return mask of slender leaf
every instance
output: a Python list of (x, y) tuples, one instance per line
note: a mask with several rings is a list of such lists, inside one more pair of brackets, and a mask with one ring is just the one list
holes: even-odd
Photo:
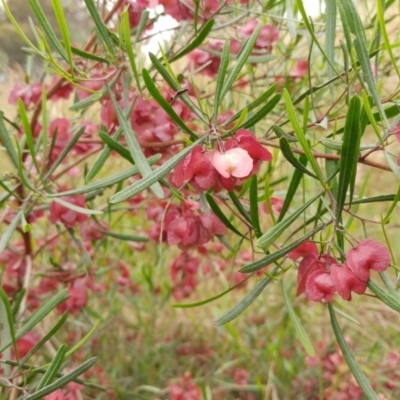
[(148, 242), (149, 240), (149, 238), (145, 237), (130, 235), (126, 234), (118, 233), (102, 230), (97, 230), (100, 232), (107, 236), (108, 236), (119, 239), (123, 241), (143, 242)]
[(57, 352), (51, 362), (46, 371), (43, 375), (41, 379), (36, 388), (36, 391), (39, 391), (50, 383), (59, 371), (65, 358), (66, 352), (66, 345), (62, 344), (59, 348)]
[(60, 0), (51, 0), (52, 5), (60, 30), (63, 41), (64, 46), (71, 71), (74, 69), (72, 57), (71, 45), (67, 22), (64, 14), (63, 7)]
[(96, 215), (103, 214), (103, 212), (99, 210), (93, 210), (81, 207), (57, 197), (53, 197), (53, 201), (69, 209), (82, 214), (89, 215)]
[(225, 226), (233, 232), (244, 238), (246, 237), (240, 233), (233, 225), (225, 215), (216, 202), (213, 197), (210, 193), (207, 193), (206, 196), (207, 201), (210, 207), (215, 214)]
[(161, 94), (156, 87), (154, 83), (147, 70), (143, 68), (142, 73), (143, 79), (148, 90), (151, 95), (164, 110), (175, 123), (179, 127), (185, 132), (194, 137), (198, 136), (185, 124), (172, 107)]
[(274, 252), (269, 254), (261, 259), (248, 264), (241, 268), (239, 271), (243, 273), (251, 273), (259, 270), (269, 265), (283, 257), (287, 255), (291, 251), (298, 247), (301, 244), (313, 236), (324, 228), (324, 225), (320, 225), (300, 238)]
[(222, 101), (228, 91), (231, 87), (233, 83), (237, 78), (246, 61), (253, 49), (260, 32), (261, 28), (261, 24), (258, 24), (251, 35), (246, 41), (240, 50), (240, 52), (237, 59), (236, 64), (229, 72), (226, 77), (224, 84), (221, 90), (219, 101)]
[(106, 47), (110, 56), (115, 56), (114, 49), (110, 36), (109, 30), (102, 20), (95, 3), (94, 0), (84, 0), (87, 8), (91, 16), (91, 20), (94, 22), (98, 33)]
[(246, 121), (240, 126), (235, 129), (238, 129), (243, 128), (247, 129), (253, 126), (271, 112), (279, 102), (281, 98), (281, 94), (276, 94), (272, 99), (263, 106), (254, 114)]
[(214, 109), (212, 117), (215, 120), (218, 114), (218, 110), (221, 103), (221, 97), (222, 89), (224, 84), (225, 78), (229, 63), (229, 59), (230, 41), (226, 40), (224, 46), (221, 57), (221, 60), (219, 68), (217, 77), (215, 93), (214, 98)]
[(269, 246), (274, 243), (279, 236), (290, 227), (299, 216), (313, 203), (322, 195), (322, 192), (307, 202), (290, 216), (284, 220), (281, 221), (274, 226), (265, 233), (259, 238), (257, 242), (257, 246), (263, 248), (265, 251)]
[(22, 216), (24, 212), (24, 209), (20, 209), (15, 215), (12, 220), (10, 224), (5, 228), (1, 236), (0, 241), (0, 254), (3, 252), (7, 245), (11, 237), (20, 223)]
[[(141, 174), (144, 178), (148, 175), (152, 173), (151, 167), (148, 163), (135, 134), (132, 130), (130, 122), (124, 115), (117, 102), (111, 90), (109, 90), (109, 95), (111, 99), (119, 121), (120, 125), (122, 128), (132, 157)], [(159, 183), (156, 182), (150, 186), (155, 195), (159, 198), (164, 198), (164, 193)]]
[(129, 150), (124, 147), (118, 142), (107, 134), (103, 132), (99, 131), (99, 135), (102, 141), (113, 150), (115, 151), (122, 157), (128, 161), (133, 164), (135, 164), (134, 160), (133, 159)]
[(187, 147), (164, 163), (162, 166), (152, 171), (152, 173), (131, 185), (120, 191), (110, 198), (110, 203), (116, 203), (121, 202), (141, 192), (146, 189), (155, 182), (157, 182), (167, 174), (196, 146), (206, 139), (207, 135), (204, 135), (191, 145)]
[(254, 288), (237, 304), (228, 312), (221, 317), (216, 321), (216, 325), (222, 325), (233, 320), (238, 316), (253, 303), (256, 298), (260, 295), (265, 288), (272, 280), (274, 275), (278, 271), (279, 267), (275, 267), (271, 272), (270, 276), (264, 278), (256, 284)]
[(336, 318), (335, 312), (331, 303), (328, 303), (328, 307), (332, 326), (337, 342), (341, 349), (343, 355), (355, 379), (359, 386), (362, 390), (364, 394), (366, 399), (371, 400), (377, 400), (378, 398), (372, 388), (368, 380), (360, 368), (355, 359), (347, 343)]
[(297, 159), (292, 151), (290, 146), (288, 142), (285, 138), (282, 137), (279, 141), (280, 147), (282, 154), (289, 163), (298, 170), (312, 177), (317, 179), (316, 175), (311, 172)]
[[(277, 222), (280, 222), (284, 217), (289, 208), (292, 201), (299, 185), (303, 176), (303, 172), (299, 169), (295, 169), (286, 194), (285, 199), (280, 212)], [(298, 160), (301, 165), (306, 166), (308, 161), (306, 155), (301, 155)]]
[(343, 138), (343, 143), (340, 161), (340, 166), (337, 201), (336, 208), (336, 218), (339, 222), (347, 194), (348, 189), (350, 186), (350, 194), (349, 198), (351, 204), (354, 191), (356, 174), (359, 152), (360, 142), (361, 138), (360, 119), (361, 103), (359, 98), (355, 94), (350, 102), (348, 111), (346, 117), (345, 128)]
[(200, 46), (203, 41), (205, 40), (209, 33), (210, 33), (215, 21), (213, 19), (209, 19), (202, 27), (197, 36), (192, 42), (175, 55), (168, 61), (171, 63), (181, 58), (195, 49)]
[(250, 194), (249, 198), (250, 204), (250, 214), (252, 222), (252, 225), (255, 232), (257, 238), (261, 237), (262, 235), (259, 218), (258, 199), (258, 192), (257, 175), (253, 175), (251, 179), (250, 188)]
[(71, 52), (76, 55), (82, 58), (98, 62), (109, 65), (110, 64), (111, 64), (110, 60), (107, 59), (83, 50), (73, 46), (71, 46)]
[(245, 219), (245, 220), (251, 224), (252, 223), (251, 218), (248, 211), (246, 210), (234, 191), (228, 191), (228, 194), (234, 205), (239, 212)]
[(398, 296), (395, 296), (389, 292), (380, 287), (374, 280), (370, 279), (369, 278), (368, 284), (368, 288), (384, 303), (394, 310), (400, 313), (400, 300)]
[(295, 329), (297, 336), (307, 353), (311, 357), (315, 357), (315, 351), (309, 338), (305, 330), (296, 314), (285, 289), (283, 285), (283, 281), (281, 279), (281, 288), (283, 295), (285, 305), (288, 311), (289, 317)]
[[(73, 189), (63, 192), (52, 194), (49, 196), (52, 198), (57, 197), (61, 197), (73, 195), (86, 193), (106, 188), (113, 185), (123, 181), (139, 173), (137, 166), (135, 166), (127, 169), (111, 176), (98, 181), (83, 186), (79, 188)], [(149, 164), (152, 165), (156, 163), (162, 156), (157, 154), (153, 156), (148, 159)]]
[[(335, 51), (336, 25), (336, 0), (331, 0), (326, 3), (326, 7), (325, 16), (326, 17), (325, 24), (325, 45), (326, 57), (329, 61), (327, 68), (328, 68), (328, 77), (330, 81), (333, 77), (335, 72), (331, 65), (334, 65)], [(330, 85), (331, 94), (333, 97), (333, 91), (334, 87), (332, 82)]]
[(4, 114), (1, 110), (0, 113), (0, 139), (8, 155), (15, 166), (17, 167), (19, 162), (18, 161), (18, 156), (13, 145), (8, 131), (4, 123)]
[(86, 361), (78, 367), (68, 373), (51, 384), (32, 394), (24, 398), (24, 400), (37, 400), (41, 399), (45, 396), (63, 387), (68, 383), (74, 380), (85, 372), (95, 364), (97, 360), (97, 357), (93, 357)]
[(322, 186), (327, 190), (327, 185), (325, 184), (324, 179), (318, 164), (312, 153), (310, 146), (300, 125), (297, 119), (296, 115), (295, 110), (292, 103), (289, 92), (284, 88), (283, 94), (289, 119), (292, 125), (295, 134), (310, 164)]

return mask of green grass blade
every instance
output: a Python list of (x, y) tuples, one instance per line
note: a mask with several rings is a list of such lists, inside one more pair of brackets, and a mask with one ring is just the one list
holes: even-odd
[(368, 380), (360, 368), (351, 351), (346, 341), (336, 318), (335, 312), (331, 303), (328, 303), (328, 307), (332, 326), (337, 342), (341, 349), (343, 355), (357, 383), (362, 390), (364, 394), (366, 399), (371, 400), (377, 400), (377, 397), (370, 384)]
[(66, 345), (62, 344), (59, 348), (57, 352), (52, 360), (45, 373), (43, 374), (41, 379), (36, 388), (36, 391), (39, 391), (50, 383), (57, 374), (59, 371), (65, 358), (66, 352)]
[(302, 325), (300, 320), (296, 314), (285, 289), (283, 285), (283, 281), (281, 279), (281, 288), (285, 305), (288, 311), (289, 317), (295, 329), (296, 334), (299, 340), (310, 357), (315, 357), (315, 351), (309, 338), (303, 326)]
[(247, 40), (240, 50), (235, 66), (231, 69), (226, 77), (224, 84), (221, 90), (219, 101), (221, 102), (236, 79), (253, 49), (261, 29), (261, 24), (258, 24), (251, 35)]
[(195, 49), (200, 46), (203, 41), (205, 40), (209, 33), (210, 33), (215, 21), (212, 19), (210, 19), (203, 25), (197, 36), (190, 44), (180, 51), (169, 60), (170, 64), (171, 63), (181, 58)]
[(149, 187), (153, 183), (157, 182), (167, 174), (185, 157), (189, 154), (192, 149), (206, 139), (207, 135), (204, 135), (191, 145), (187, 147), (164, 163), (163, 165), (152, 171), (152, 173), (117, 193), (110, 198), (110, 203), (116, 203), (121, 202), (141, 192)]
[(265, 288), (272, 280), (274, 275), (278, 271), (279, 267), (275, 267), (271, 272), (270, 276), (264, 278), (256, 284), (254, 288), (237, 304), (228, 312), (221, 317), (216, 321), (216, 325), (222, 325), (227, 323), (231, 321), (241, 314), (244, 310), (248, 308), (262, 292)]
[(302, 213), (322, 195), (322, 192), (307, 202), (290, 216), (283, 220), (278, 223), (261, 236), (257, 241), (257, 246), (266, 250), (271, 245), (280, 237), (283, 232), (287, 230)]
[(347, 191), (350, 186), (350, 194), (349, 198), (351, 204), (354, 191), (355, 180), (358, 160), (361, 135), (360, 119), (361, 113), (361, 103), (359, 98), (355, 94), (350, 102), (346, 118), (343, 137), (343, 142), (340, 161), (340, 165), (336, 211), (336, 218), (339, 222), (345, 202)]
[(319, 166), (317, 162), (312, 153), (311, 148), (306, 138), (302, 128), (297, 118), (293, 104), (291, 100), (289, 92), (285, 88), (283, 91), (283, 95), (289, 119), (292, 125), (295, 134), (306, 156), (309, 163), (322, 186), (326, 189), (327, 185), (325, 184), (324, 179)]
[(100, 15), (95, 4), (94, 0), (84, 0), (88, 11), (91, 16), (91, 18), (95, 25), (97, 31), (109, 54), (114, 60), (115, 56), (114, 47), (111, 40), (109, 30), (102, 20)]
[(74, 380), (94, 365), (97, 360), (97, 357), (93, 357), (86, 361), (81, 365), (62, 377), (57, 380), (51, 384), (32, 394), (24, 398), (24, 400), (37, 400), (41, 399), (45, 396), (63, 387), (68, 383)]
[(298, 239), (288, 245), (283, 247), (275, 252), (269, 254), (261, 259), (248, 264), (241, 268), (239, 271), (243, 273), (251, 273), (259, 270), (267, 266), (285, 256), (291, 251), (298, 247), (299, 245), (315, 235), (315, 234), (323, 229), (325, 225), (320, 225), (314, 229)]
[[(125, 117), (114, 96), (110, 88), (108, 91), (115, 110), (117, 114), (118, 120), (123, 131), (128, 145), (129, 150), (133, 159), (141, 174), (144, 178), (148, 175), (152, 173), (151, 167), (148, 163), (146, 157), (145, 157), (138, 141), (135, 134), (132, 130), (130, 120)], [(161, 186), (157, 181), (150, 186), (154, 194), (159, 198), (163, 198), (164, 194), (163, 190)]]

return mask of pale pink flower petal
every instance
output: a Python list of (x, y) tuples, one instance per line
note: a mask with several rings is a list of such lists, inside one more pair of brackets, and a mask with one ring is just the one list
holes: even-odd
[(251, 172), (253, 168), (253, 160), (247, 151), (243, 149), (239, 148), (235, 148), (227, 150), (224, 154), (214, 150), (210, 155), (210, 160), (215, 169), (225, 178), (228, 178), (232, 176), (238, 178), (243, 178), (248, 176)]

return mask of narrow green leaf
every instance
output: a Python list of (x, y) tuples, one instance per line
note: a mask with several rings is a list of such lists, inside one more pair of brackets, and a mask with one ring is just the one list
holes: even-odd
[(284, 88), (283, 94), (289, 119), (292, 125), (295, 134), (313, 170), (324, 189), (327, 189), (327, 185), (325, 184), (324, 179), (318, 164), (312, 153), (310, 146), (300, 125), (297, 119), (296, 113), (291, 100), (289, 92)]
[(234, 205), (239, 212), (245, 219), (245, 220), (251, 224), (252, 223), (250, 215), (248, 211), (246, 210), (234, 191), (228, 191), (228, 194)]
[(395, 209), (395, 208), (400, 200), (400, 186), (399, 184), (398, 190), (395, 196), (394, 197), (393, 202), (391, 206), (387, 212), (384, 218), (382, 219), (383, 223), (388, 222), (389, 222), (390, 218), (390, 217)]
[(82, 126), (74, 136), (63, 149), (59, 156), (57, 158), (46, 173), (44, 177), (44, 179), (46, 179), (51, 176), (51, 175), (57, 168), (62, 162), (66, 156), (70, 153), (71, 150), (75, 145), (84, 133), (85, 131), (86, 126)]
[(37, 343), (35, 345), (25, 356), (20, 362), (21, 365), (25, 364), (28, 359), (47, 342), (63, 325), (67, 319), (68, 317), (68, 312), (65, 312), (57, 323), (47, 332), (45, 336), (41, 337), (40, 341)]
[(136, 58), (133, 49), (133, 45), (131, 41), (131, 36), (129, 22), (128, 10), (126, 9), (120, 14), (121, 20), (121, 26), (123, 34), (124, 42), (124, 47), (128, 55), (129, 60), (130, 64), (136, 84), (136, 88), (142, 96), (141, 85), (139, 75), (136, 64)]
[[(329, 62), (327, 67), (328, 69), (328, 77), (330, 81), (334, 76), (335, 70), (331, 67), (334, 65), (335, 55), (335, 50), (336, 28), (336, 0), (331, 0), (326, 3), (325, 18), (325, 45), (326, 57)], [(333, 91), (334, 87), (332, 82), (330, 85), (331, 94), (333, 97)]]
[[(66, 299), (68, 289), (63, 289), (53, 297), (47, 302), (40, 306), (28, 319), (19, 330), (15, 333), (15, 341), (22, 337), (41, 321), (59, 304)], [(10, 346), (10, 342), (5, 344), (1, 343), (0, 353), (6, 348)]]
[(114, 48), (110, 37), (110, 33), (108, 28), (103, 22), (95, 4), (94, 0), (84, 0), (84, 1), (89, 12), (92, 20), (95, 24), (98, 33), (102, 41), (105, 45), (107, 49), (109, 54), (115, 58)]
[(389, 277), (384, 273), (386, 272), (380, 272), (379, 275), (383, 283), (384, 283), (390, 294), (399, 299), (399, 292), (398, 292), (396, 287), (392, 282)]
[(328, 303), (328, 307), (332, 326), (337, 342), (341, 349), (343, 355), (357, 383), (362, 390), (364, 394), (366, 399), (371, 400), (377, 400), (377, 397), (370, 384), (368, 380), (360, 368), (351, 351), (346, 341), (336, 318), (335, 312), (331, 303)]
[[(14, 333), (14, 321), (11, 306), (9, 302), (8, 297), (3, 288), (0, 285), (0, 345), (2, 348), (0, 355), (0, 360), (7, 360), (11, 359), (11, 349), (10, 345), (13, 344), (14, 349), (16, 349), (16, 341)], [(2, 365), (3, 373), (1, 374), (5, 377), (10, 376), (11, 370), (10, 366), (6, 366)], [(3, 347), (4, 342), (8, 344), (7, 347)]]
[(315, 357), (315, 351), (309, 338), (305, 330), (295, 312), (287, 293), (283, 285), (283, 281), (281, 279), (281, 288), (283, 295), (285, 305), (288, 311), (289, 317), (295, 329), (295, 331), (299, 340), (310, 357)]
[(91, 328), (85, 335), (84, 337), (79, 340), (79, 342), (74, 345), (71, 349), (67, 351), (66, 356), (68, 357), (82, 347), (90, 338), (94, 333), (98, 327), (101, 322), (101, 319), (98, 319)]
[(394, 161), (389, 153), (385, 150), (383, 152), (389, 167), (390, 167), (396, 178), (400, 180), (400, 168), (398, 164)]
[(107, 65), (111, 64), (110, 60), (107, 59), (99, 56), (95, 54), (90, 53), (76, 47), (72, 46), (71, 47), (71, 52), (81, 58), (87, 59), (93, 61), (99, 62)]
[(292, 151), (289, 143), (285, 138), (281, 138), (279, 141), (280, 147), (282, 154), (285, 158), (293, 167), (310, 176), (317, 179), (316, 175), (312, 173), (297, 159)]
[(287, 140), (289, 142), (298, 142), (298, 140), (296, 137), (289, 134), (284, 131), (281, 127), (277, 125), (273, 125), (272, 128), (275, 133), (279, 138), (283, 138)]
[(320, 193), (307, 202), (290, 216), (284, 220), (281, 221), (274, 226), (265, 233), (259, 238), (257, 242), (257, 246), (263, 248), (265, 251), (269, 246), (274, 243), (279, 236), (290, 227), (299, 216), (313, 203), (324, 193)]
[(101, 139), (108, 147), (116, 152), (122, 157), (128, 161), (133, 164), (135, 164), (130, 152), (118, 142), (107, 134), (107, 133), (101, 131), (100, 130), (99, 135)]
[(254, 288), (237, 304), (228, 312), (221, 317), (216, 321), (216, 325), (222, 325), (227, 323), (231, 321), (241, 314), (244, 310), (248, 308), (254, 301), (262, 292), (265, 288), (272, 280), (276, 272), (278, 271), (279, 267), (275, 267), (271, 272), (270, 275), (264, 278), (256, 284)]
[[(132, 130), (130, 120), (125, 117), (116, 100), (110, 88), (108, 91), (118, 118), (121, 127), (124, 133), (131, 155), (143, 178), (152, 173), (151, 167), (148, 163), (146, 157), (145, 157), (135, 134)], [(155, 195), (159, 198), (164, 198), (164, 193), (159, 183), (156, 182), (150, 186)]]
[(179, 127), (185, 132), (194, 137), (198, 137), (182, 120), (176, 113), (172, 107), (161, 94), (156, 87), (154, 83), (147, 70), (143, 68), (142, 73), (143, 79), (148, 90), (151, 95), (170, 117), (175, 123)]
[(246, 237), (240, 233), (233, 225), (225, 215), (216, 202), (213, 197), (210, 193), (206, 193), (206, 198), (208, 203), (210, 207), (214, 213), (220, 220), (225, 226), (233, 232), (244, 238)]
[(348, 189), (350, 188), (350, 194), (349, 198), (351, 204), (354, 191), (357, 166), (361, 136), (360, 121), (361, 103), (359, 98), (355, 94), (350, 102), (346, 118), (340, 162), (340, 166), (336, 210), (336, 218), (338, 222), (340, 220)]
[(39, 391), (46, 386), (50, 384), (50, 383), (59, 371), (65, 358), (66, 352), (66, 345), (62, 344), (59, 348), (57, 352), (49, 365), (45, 373), (43, 374), (41, 379), (36, 388), (36, 391)]
[(226, 39), (224, 46), (221, 57), (220, 65), (218, 71), (215, 93), (214, 98), (214, 109), (212, 117), (213, 121), (217, 119), (219, 107), (221, 103), (221, 97), (222, 89), (224, 84), (225, 78), (229, 63), (229, 59), (230, 41)]
[(18, 109), (21, 120), (23, 127), (26, 140), (26, 143), (33, 161), (35, 167), (37, 172), (39, 171), (39, 167), (36, 158), (36, 154), (33, 136), (24, 103), (23, 102), (21, 98), (18, 98), (17, 102), (18, 106)]
[(178, 308), (192, 308), (201, 306), (207, 304), (220, 298), (243, 284), (246, 280), (250, 278), (251, 274), (249, 276), (245, 278), (237, 284), (220, 293), (217, 295), (204, 300), (199, 301), (194, 303), (178, 304), (174, 304), (173, 307)]
[(149, 10), (145, 9), (147, 10), (143, 11), (140, 19), (139, 23), (136, 28), (135, 43), (139, 42), (140, 39), (147, 25), (149, 18), (150, 14)]
[[(296, 192), (299, 185), (303, 176), (303, 172), (299, 169), (295, 169), (286, 194), (284, 202), (277, 221), (278, 222), (282, 221), (288, 210)], [(301, 155), (298, 160), (300, 164), (306, 167), (308, 161), (306, 155)]]
[(63, 41), (64, 46), (71, 71), (73, 71), (74, 66), (73, 65), (71, 46), (70, 37), (67, 22), (64, 14), (63, 7), (60, 0), (51, 0), (52, 5), (60, 30)]
[(20, 209), (15, 215), (12, 220), (10, 224), (5, 228), (1, 236), (0, 241), (0, 254), (3, 252), (7, 245), (11, 237), (20, 223), (24, 210)]
[(137, 236), (126, 234), (118, 233), (102, 230), (97, 230), (100, 232), (107, 236), (108, 236), (119, 239), (123, 241), (143, 242), (148, 242), (149, 240), (149, 238), (145, 237)]
[(253, 175), (251, 179), (249, 195), (250, 207), (250, 214), (253, 228), (255, 232), (256, 237), (258, 238), (262, 236), (262, 232), (261, 230), (259, 218), (258, 199), (258, 193), (257, 174)]
[[(256, 108), (267, 101), (268, 98), (275, 92), (277, 88), (277, 84), (274, 84), (268, 89), (264, 92), (256, 99), (250, 103), (246, 105), (246, 107), (248, 111), (249, 112)], [(223, 126), (227, 126), (228, 125), (232, 122), (238, 119), (242, 114), (243, 110), (240, 110), (222, 124)]]
[(234, 82), (237, 78), (246, 61), (253, 49), (260, 32), (261, 28), (261, 24), (258, 24), (251, 35), (246, 41), (240, 50), (235, 66), (231, 69), (227, 75), (223, 86), (221, 90), (219, 101), (221, 102)]
[(151, 53), (149, 53), (150, 60), (155, 68), (160, 74), (172, 89), (179, 93), (179, 97), (189, 108), (193, 112), (199, 117), (202, 122), (208, 125), (209, 121), (207, 117), (191, 99), (184, 90), (178, 82), (176, 78), (170, 71), (171, 69), (169, 65), (168, 61), (165, 56), (164, 62), (167, 63), (167, 68), (163, 65), (155, 55)]
[(263, 106), (254, 114), (246, 121), (243, 124), (236, 128), (237, 129), (243, 128), (247, 129), (253, 126), (271, 112), (279, 102), (281, 98), (281, 94), (276, 94), (274, 97)]
[(27, 0), (34, 14), (42, 28), (48, 39), (55, 48), (61, 57), (67, 62), (69, 62), (69, 58), (67, 53), (61, 44), (56, 35), (53, 29), (49, 23), (38, 1), (39, 0)]
[[(109, 146), (106, 146), (98, 156), (94, 162), (91, 168), (85, 177), (85, 182), (90, 182), (99, 172), (109, 158), (112, 150)], [(116, 142), (119, 139), (123, 132), (121, 126), (115, 133), (112, 137)]]
[[(63, 192), (51, 194), (49, 197), (51, 198), (68, 196), (87, 193), (98, 190), (106, 188), (112, 186), (129, 178), (139, 173), (137, 166), (135, 166), (127, 169), (111, 176), (98, 181), (83, 186), (79, 188), (73, 189)], [(161, 157), (158, 153), (157, 155), (151, 156), (148, 160), (149, 164), (152, 165), (159, 161)]]
[(4, 123), (4, 114), (1, 110), (0, 113), (0, 139), (8, 155), (15, 166), (17, 167), (19, 162), (18, 161), (18, 156), (13, 145), (8, 131)]
[(291, 251), (298, 247), (301, 244), (313, 236), (324, 228), (324, 225), (320, 225), (314, 229), (298, 239), (288, 245), (285, 246), (274, 252), (269, 254), (261, 259), (248, 264), (241, 268), (239, 271), (243, 273), (251, 273), (259, 270), (269, 265), (283, 257), (287, 255)]
[(248, 112), (248, 110), (245, 106), (245, 109), (244, 107), (240, 116), (236, 121), (234, 125), (230, 130), (231, 133), (237, 131), (245, 122), (247, 118)]
[(141, 192), (146, 189), (155, 182), (157, 182), (167, 174), (196, 146), (206, 139), (208, 135), (204, 135), (191, 145), (187, 147), (164, 163), (162, 166), (152, 171), (152, 173), (131, 185), (127, 187), (110, 198), (110, 203), (116, 203), (121, 202)]
[(212, 28), (214, 24), (214, 19), (209, 19), (211, 20), (206, 21), (199, 32), (196, 38), (188, 45), (171, 58), (169, 61), (171, 63), (181, 58), (195, 49), (201, 45), (201, 44), (206, 38), (211, 31)]
[(60, 199), (62, 198), (53, 197), (53, 201), (67, 208), (82, 214), (89, 215), (98, 215), (103, 214), (103, 212), (99, 210), (94, 210), (81, 207), (67, 201)]
[(369, 278), (368, 284), (368, 288), (384, 303), (394, 310), (400, 313), (400, 300), (398, 296), (395, 296), (389, 292), (380, 287), (374, 280), (370, 279)]
[(97, 360), (97, 357), (93, 357), (86, 361), (78, 367), (68, 373), (51, 384), (32, 394), (24, 398), (24, 400), (37, 400), (41, 399), (45, 396), (63, 387), (68, 383), (74, 380), (81, 375), (95, 364)]

